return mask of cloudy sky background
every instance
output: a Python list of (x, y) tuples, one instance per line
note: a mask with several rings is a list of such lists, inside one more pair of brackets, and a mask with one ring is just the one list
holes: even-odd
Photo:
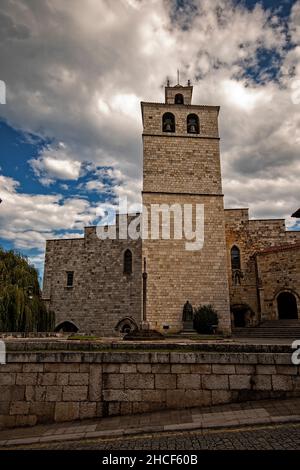
[(258, 218), (285, 218), (288, 228), (300, 229), (289, 215), (299, 207), (300, 158), (300, 1), (281, 1), (187, 0), (68, 0), (1, 0), (0, 23), (0, 79), (5, 81), (7, 89), (7, 105), (0, 105), (0, 196), (3, 201), (0, 207), (0, 244), (6, 248), (15, 248), (27, 255), (38, 268), (42, 268), (45, 242), (47, 238), (81, 236), (83, 227), (98, 222), (97, 207), (104, 201), (114, 203), (117, 197), (126, 195), (130, 203), (140, 202), (142, 162), (140, 101), (164, 101), (163, 89), (167, 77), (176, 85), (176, 70), (180, 68), (182, 84), (190, 78), (194, 87), (193, 103), (221, 105), (220, 123), (223, 181), (226, 207), (250, 207), (250, 216)]

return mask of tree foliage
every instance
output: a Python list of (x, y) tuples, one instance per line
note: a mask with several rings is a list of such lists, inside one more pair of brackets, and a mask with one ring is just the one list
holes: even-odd
[(194, 310), (194, 329), (199, 333), (209, 334), (213, 333), (214, 329), (218, 324), (218, 317), (217, 313), (211, 305), (203, 305)]
[(37, 272), (35, 268), (29, 264), (25, 257), (13, 251), (4, 251), (0, 246), (0, 331), (5, 332), (9, 332), (52, 331), (54, 327), (54, 316), (51, 312), (47, 312), (46, 308), (41, 299)]

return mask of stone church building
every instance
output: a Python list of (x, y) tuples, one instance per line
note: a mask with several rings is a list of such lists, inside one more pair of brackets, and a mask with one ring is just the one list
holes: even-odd
[[(143, 181), (142, 202), (152, 218), (152, 205), (198, 205), (204, 207), (204, 231), (203, 246), (198, 250), (187, 250), (184, 239), (171, 238), (155, 237), (132, 239), (99, 239), (96, 227), (85, 227), (84, 238), (47, 240), (46, 248), (43, 293), (43, 299), (56, 316), (56, 330), (77, 331), (101, 335), (112, 335), (138, 327), (143, 320), (152, 328), (165, 333), (180, 332), (183, 328), (182, 310), (187, 299), (195, 307), (210, 303), (218, 313), (220, 332), (229, 335), (233, 326), (254, 326), (265, 320), (300, 318), (300, 231), (286, 231), (284, 219), (250, 220), (247, 208), (224, 209), (220, 165), (220, 142), (218, 124), (219, 107), (192, 104), (193, 86), (165, 86), (165, 103), (142, 102), (143, 137)], [(160, 218), (160, 230), (164, 224)]]

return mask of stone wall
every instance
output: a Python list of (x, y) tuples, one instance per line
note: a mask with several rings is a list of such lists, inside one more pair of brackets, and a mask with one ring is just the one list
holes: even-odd
[(218, 313), (219, 321), (219, 329), (225, 334), (230, 334), (231, 330), (229, 310), (229, 302), (224, 231), (223, 206), (223, 198), (219, 196), (175, 195), (149, 194), (143, 193), (143, 204), (149, 208), (151, 204), (192, 204), (194, 208), (196, 204), (204, 204), (204, 243), (202, 248), (194, 251), (188, 251), (185, 247), (186, 240), (161, 240), (143, 240), (143, 255), (146, 259), (148, 276), (147, 285), (147, 318), (150, 323), (151, 327), (162, 331), (163, 326), (167, 326), (169, 332), (175, 332), (182, 329), (182, 312), (184, 304), (188, 299), (194, 307), (206, 304), (212, 304)]
[[(113, 335), (115, 326), (123, 317), (130, 316), (139, 324), (141, 320), (141, 271), (142, 267), (141, 254), (141, 240), (100, 240), (96, 234), (96, 227), (86, 227), (84, 238), (67, 240), (48, 240), (46, 246), (43, 297), (47, 303), (49, 308), (55, 312), (56, 324), (66, 321), (73, 321), (81, 332), (102, 335)], [(132, 251), (133, 259), (133, 271), (131, 275), (124, 274), (123, 256), (127, 247)], [(74, 271), (74, 280), (73, 287), (67, 287), (67, 271)]]
[(257, 259), (258, 273), (260, 289), (260, 300), (263, 318), (273, 319), (278, 319), (277, 302), (277, 296), (282, 292), (288, 292), (294, 295), (297, 304), (298, 314), (298, 319), (300, 315), (300, 241), (289, 247), (286, 245), (281, 248), (274, 249), (270, 248), (258, 254)]
[[(227, 260), (230, 300), (231, 306), (242, 304), (244, 303), (249, 305), (255, 314), (254, 323), (261, 321), (261, 309), (259, 297), (259, 283), (261, 282), (274, 284), (281, 281), (275, 276), (272, 280), (269, 275), (264, 281), (263, 275), (259, 278), (257, 271), (256, 254), (265, 249), (274, 246), (289, 244), (293, 244), (299, 241), (300, 232), (294, 231), (286, 231), (285, 226), (284, 219), (255, 220), (249, 220), (249, 214), (248, 209), (225, 209), (225, 227), (227, 251)], [(241, 268), (242, 274), (241, 283), (236, 284), (233, 282), (231, 264), (231, 248), (235, 245), (239, 248), (241, 257)], [(289, 261), (289, 256), (293, 257), (290, 251), (285, 257), (284, 262), (281, 267), (282, 271), (287, 271), (292, 258)], [(284, 284), (279, 284), (277, 288), (283, 288)], [(300, 281), (298, 279), (298, 289)], [(272, 316), (266, 318), (274, 318)]]
[(8, 363), (0, 366), (0, 427), (10, 427), (40, 423), (61, 422), (79, 419), (147, 412), (155, 410), (184, 408), (232, 402), (281, 397), (300, 396), (300, 386), (299, 367), (291, 364), (291, 352), (288, 347), (257, 346), (250, 349), (236, 348), (231, 351), (229, 346), (219, 347), (220, 351), (160, 352), (143, 351), (133, 352), (50, 352), (8, 352)]

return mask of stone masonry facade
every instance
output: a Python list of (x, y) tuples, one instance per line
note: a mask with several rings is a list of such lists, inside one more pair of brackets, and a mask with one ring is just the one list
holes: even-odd
[(257, 351), (245, 352), (209, 352), (205, 351), (185, 352), (72, 352), (8, 352), (7, 365), (0, 365), (0, 428), (33, 425), (40, 423), (63, 422), (80, 419), (148, 412), (157, 410), (195, 407), (249, 400), (300, 396), (300, 383), (299, 366), (291, 364), (291, 352), (275, 350), (260, 351), (258, 346)]
[[(253, 326), (264, 320), (281, 318), (278, 305), (278, 296), (283, 292), (290, 294), (289, 302), (295, 301), (298, 315), (300, 304), (299, 247), (300, 231), (285, 231), (284, 220), (249, 220), (248, 209), (224, 209), (221, 177), (218, 120), (219, 106), (192, 105), (193, 86), (165, 87), (165, 103), (142, 103), (143, 137), (143, 205), (149, 212), (153, 205), (179, 205), (182, 211), (185, 204), (204, 205), (204, 243), (202, 249), (195, 251), (186, 251), (185, 240), (163, 239), (161, 233), (164, 221), (160, 219), (160, 234), (159, 238), (100, 240), (97, 236), (95, 227), (86, 227), (83, 239), (64, 240), (48, 240), (46, 246), (43, 297), (49, 309), (55, 311), (57, 328), (67, 322), (82, 332), (110, 336), (116, 334), (121, 324), (131, 329), (140, 325), (144, 314), (150, 327), (165, 333), (182, 331), (182, 311), (184, 303), (189, 300), (194, 307), (210, 303), (218, 311), (220, 332), (229, 335), (233, 326)], [(132, 269), (129, 274), (124, 271), (124, 257), (127, 250), (132, 254)], [(232, 249), (239, 253), (238, 270), (233, 264)], [(147, 274), (147, 290), (143, 292), (143, 272), (146, 268)], [(196, 127), (190, 129), (189, 120), (191, 116)], [(69, 272), (73, 277), (72, 286), (68, 285)], [(281, 247), (287, 245), (288, 249), (281, 251)], [(151, 219), (150, 215), (147, 220), (150, 227)], [(179, 94), (182, 101), (177, 102)]]

